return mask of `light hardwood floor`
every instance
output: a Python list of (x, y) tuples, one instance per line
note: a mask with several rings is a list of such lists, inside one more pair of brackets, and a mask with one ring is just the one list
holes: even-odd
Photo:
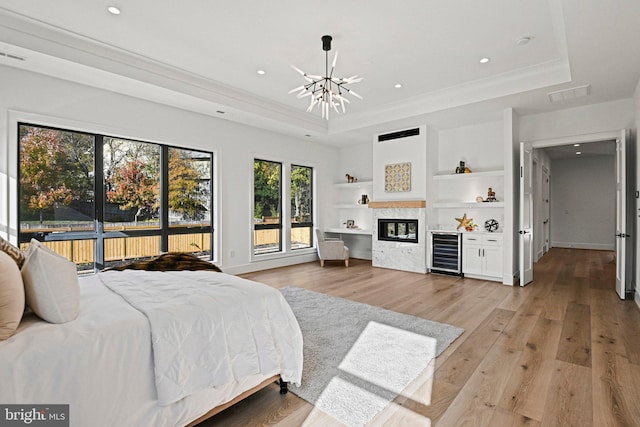
[[(462, 327), (465, 331), (435, 362), (435, 374), (426, 373), (407, 396), (400, 396), (371, 424), (397, 426), (567, 426), (640, 426), (640, 311), (633, 301), (620, 301), (614, 290), (615, 268), (612, 252), (554, 248), (534, 268), (534, 283), (524, 288), (506, 286), (493, 282), (429, 274), (425, 275), (371, 267), (371, 262), (353, 259), (349, 268), (329, 262), (322, 269), (317, 262), (248, 274), (243, 276), (276, 287), (296, 286)], [(340, 425), (291, 393), (281, 396), (275, 383), (199, 426), (317, 426)]]

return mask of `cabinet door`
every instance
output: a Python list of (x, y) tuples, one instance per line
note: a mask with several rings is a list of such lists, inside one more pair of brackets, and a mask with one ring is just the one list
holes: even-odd
[(487, 276), (502, 277), (503, 275), (502, 248), (499, 246), (489, 246), (485, 245), (482, 250), (483, 252), (482, 265), (483, 263), (483, 274)]
[(464, 274), (482, 274), (482, 249), (480, 245), (463, 244), (463, 257), (462, 261)]

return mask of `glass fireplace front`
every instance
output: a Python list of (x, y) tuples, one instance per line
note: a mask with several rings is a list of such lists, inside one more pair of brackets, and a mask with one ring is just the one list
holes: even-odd
[(378, 219), (378, 240), (414, 243), (418, 243), (418, 219)]

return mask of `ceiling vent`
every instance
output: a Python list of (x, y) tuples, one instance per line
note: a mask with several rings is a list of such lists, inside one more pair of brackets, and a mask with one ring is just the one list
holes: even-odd
[(23, 57), (22, 57), (12, 54), (5, 52), (0, 51), (0, 57), (5, 57), (11, 59), (22, 61), (24, 61), (27, 59)]
[(412, 136), (420, 135), (420, 128), (412, 128), (414, 129), (409, 129), (381, 135), (378, 136), (378, 142), (383, 142), (396, 139), (404, 138)]
[(580, 86), (573, 88), (552, 92), (548, 93), (548, 96), (551, 103), (556, 102), (574, 99), (590, 95), (590, 85), (588, 84), (586, 85)]

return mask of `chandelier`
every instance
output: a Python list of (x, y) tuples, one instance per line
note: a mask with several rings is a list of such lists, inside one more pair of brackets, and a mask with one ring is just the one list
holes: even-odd
[(351, 103), (348, 99), (343, 96), (346, 92), (362, 100), (362, 97), (345, 86), (359, 82), (363, 79), (356, 75), (346, 78), (333, 77), (333, 72), (337, 63), (338, 52), (334, 55), (330, 71), (329, 66), (328, 52), (331, 50), (331, 44), (332, 38), (329, 34), (321, 37), (322, 43), (322, 47), (325, 52), (325, 76), (313, 75), (309, 75), (293, 65), (291, 67), (303, 76), (307, 83), (291, 90), (289, 94), (297, 93), (297, 98), (311, 97), (310, 104), (307, 109), (307, 112), (311, 112), (315, 106), (321, 110), (323, 118), (329, 120), (329, 112), (332, 108), (336, 113), (345, 112), (345, 103)]

